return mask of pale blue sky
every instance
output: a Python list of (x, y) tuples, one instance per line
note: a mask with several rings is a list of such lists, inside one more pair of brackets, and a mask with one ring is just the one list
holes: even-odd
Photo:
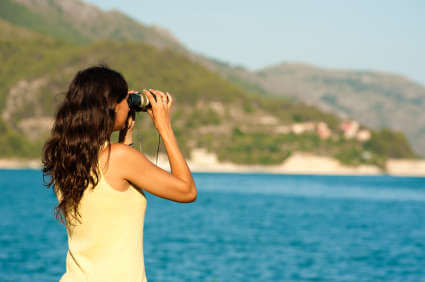
[(101, 7), (103, 10), (117, 9), (145, 24), (154, 24), (166, 28), (188, 48), (193, 51), (253, 70), (283, 62), (298, 62), (307, 63), (327, 68), (388, 71), (403, 75), (425, 86), (425, 1), (418, 0), (380, 1), (375, 0), (338, 1), (300, 0), (296, 1), (272, 0), (255, 1), (243, 0), (216, 0), (212, 1), (186, 0), (173, 1), (157, 0), (148, 1), (140, 0), (83, 0)]

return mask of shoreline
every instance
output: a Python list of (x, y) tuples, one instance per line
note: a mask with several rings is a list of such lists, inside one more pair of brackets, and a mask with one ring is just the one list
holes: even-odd
[[(242, 165), (229, 162), (219, 162), (215, 154), (209, 153), (204, 149), (196, 149), (192, 151), (191, 158), (187, 160), (188, 165), (192, 172), (209, 173), (261, 173), (272, 174), (295, 175), (329, 175), (362, 176), (383, 176), (387, 175), (391, 176), (410, 177), (425, 177), (425, 159), (418, 160), (400, 159), (389, 159), (386, 164), (386, 171), (372, 165), (362, 165), (355, 167), (342, 164), (335, 159), (302, 152), (295, 152), (286, 160), (280, 164), (274, 165)], [(0, 159), (0, 169), (41, 169), (41, 159), (31, 159), (27, 160), (14, 158), (16, 159)], [(168, 160), (168, 156), (163, 152), (158, 155), (158, 166), (167, 171), (171, 171)], [(156, 156), (146, 156), (154, 165), (156, 161)]]

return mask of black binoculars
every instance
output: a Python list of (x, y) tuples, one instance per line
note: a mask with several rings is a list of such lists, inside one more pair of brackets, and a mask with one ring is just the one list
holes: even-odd
[[(138, 112), (142, 111), (145, 112), (152, 107), (148, 98), (144, 93), (137, 92), (135, 93), (130, 93), (127, 101), (131, 111)], [(150, 92), (155, 99), (156, 101), (156, 95), (151, 92)]]
[[(135, 112), (139, 112), (141, 111), (145, 112), (152, 107), (148, 98), (144, 93), (137, 92), (135, 93), (131, 93), (127, 101), (131, 111)], [(146, 91), (149, 91), (156, 101), (156, 95), (147, 89)], [(167, 100), (168, 102), (168, 97)]]

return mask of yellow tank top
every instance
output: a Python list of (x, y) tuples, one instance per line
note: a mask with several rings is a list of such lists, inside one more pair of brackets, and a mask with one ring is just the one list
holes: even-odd
[(106, 282), (110, 281), (131, 282), (147, 282), (145, 270), (143, 248), (143, 236), (144, 220), (147, 203), (144, 192), (131, 185), (125, 192), (117, 191), (106, 182), (98, 161), (100, 176), (99, 182), (92, 191), (91, 184), (84, 192), (78, 208), (81, 223), (72, 228), (72, 233), (67, 230), (68, 238), (68, 250), (66, 258), (66, 270), (59, 282), (78, 282), (82, 281), (93, 282)]

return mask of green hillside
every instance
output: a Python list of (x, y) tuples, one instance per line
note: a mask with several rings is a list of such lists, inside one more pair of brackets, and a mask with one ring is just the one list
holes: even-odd
[(59, 13), (51, 13), (45, 16), (35, 13), (26, 7), (9, 0), (2, 0), (0, 3), (0, 17), (9, 22), (19, 26), (28, 28), (32, 30), (51, 35), (59, 39), (68, 40), (75, 42), (89, 42), (89, 38), (83, 35), (64, 20), (62, 15)]
[(79, 44), (86, 44), (92, 41), (97, 40), (136, 41), (144, 42), (159, 48), (172, 48), (176, 50), (184, 50), (183, 46), (166, 31), (157, 27), (144, 25), (117, 11), (109, 11), (105, 12), (94, 6), (78, 0), (68, 0), (64, 1), (50, 0), (22, 0), (18, 2), (13, 0), (2, 0), (0, 3), (0, 18), (21, 27), (27, 28), (53, 37), (68, 42)]
[[(40, 155), (41, 146), (48, 134), (49, 128), (56, 106), (61, 100), (68, 84), (78, 70), (94, 64), (105, 63), (123, 73), (132, 89), (153, 88), (169, 91), (175, 98), (175, 108), (172, 116), (175, 132), (184, 154), (188, 157), (193, 148), (205, 148), (217, 154), (220, 160), (244, 164), (278, 164), (295, 151), (305, 151), (339, 158), (342, 162), (356, 165), (369, 163), (382, 166), (387, 157), (415, 157), (403, 135), (389, 131), (373, 132), (371, 140), (363, 143), (353, 140), (345, 140), (339, 130), (340, 119), (336, 115), (327, 114), (313, 107), (283, 99), (263, 97), (247, 91), (225, 80), (219, 75), (167, 48), (159, 49), (140, 42), (97, 41), (92, 43), (78, 44), (62, 38), (54, 39), (54, 34), (43, 35), (41, 30), (32, 31), (0, 20), (0, 57), (3, 63), (0, 73), (0, 108), (2, 119), (0, 127), (4, 133), (0, 138), (0, 157), (36, 157)], [(137, 116), (136, 143), (141, 145), (144, 152), (153, 156), (156, 150), (157, 136), (149, 116), (142, 113)], [(310, 121), (326, 123), (334, 134), (332, 138), (323, 140), (313, 133), (296, 134), (279, 132), (279, 127)]]
[(250, 84), (251, 89), (260, 89), (259, 93), (269, 96), (286, 98), (314, 105), (323, 110), (344, 116), (348, 116), (368, 125), (369, 127), (377, 129), (389, 128), (406, 134), (415, 151), (425, 157), (425, 116), (422, 111), (425, 106), (425, 87), (403, 76), (379, 71), (364, 71), (328, 69), (321, 68), (307, 64), (288, 62), (266, 68), (256, 72), (251, 72), (242, 68), (237, 68), (223, 64), (216, 64), (216, 71), (231, 81), (243, 87)]

